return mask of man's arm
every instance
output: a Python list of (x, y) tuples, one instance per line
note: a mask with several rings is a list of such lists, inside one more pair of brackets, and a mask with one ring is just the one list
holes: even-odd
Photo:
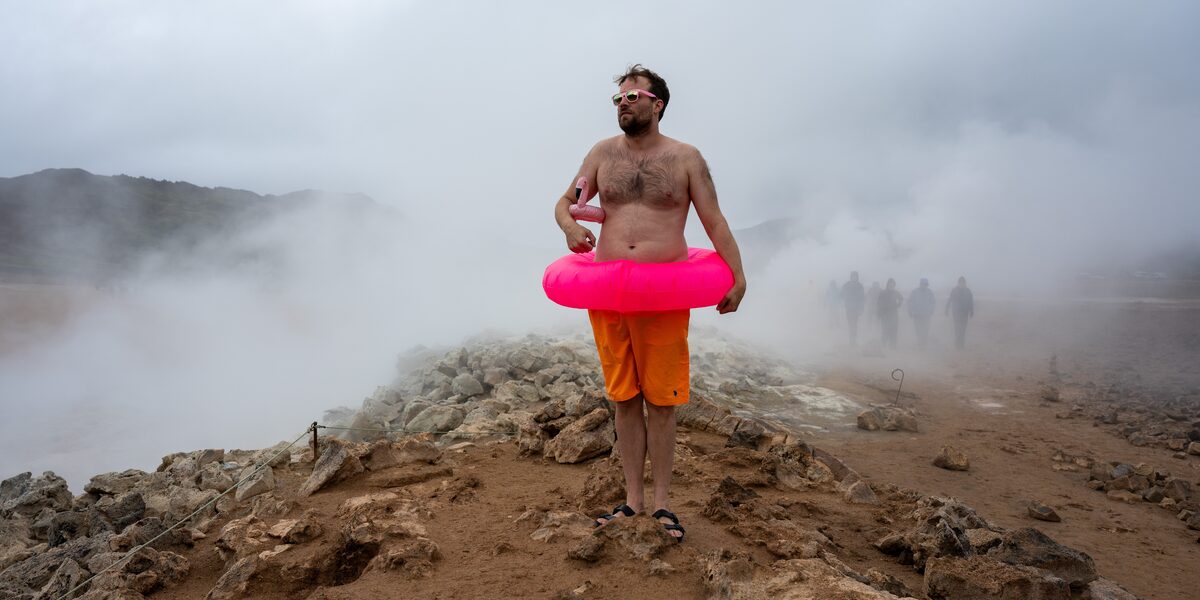
[(569, 206), (576, 203), (575, 190), (575, 184), (579, 177), (586, 177), (588, 181), (588, 199), (594, 197), (598, 191), (597, 177), (598, 167), (597, 154), (602, 142), (595, 145), (585, 158), (575, 178), (569, 186), (566, 192), (559, 198), (555, 208), (555, 218), (558, 225), (565, 235), (568, 248), (573, 252), (580, 253), (591, 251), (595, 247), (596, 239), (591, 230), (579, 224), (569, 213)]
[(726, 220), (719, 207), (715, 187), (705, 160), (699, 152), (692, 147), (692, 156), (688, 163), (689, 193), (697, 214), (716, 251), (732, 270), (734, 277), (734, 285), (716, 307), (721, 314), (736, 311), (744, 295), (746, 288), (746, 282), (739, 249)]

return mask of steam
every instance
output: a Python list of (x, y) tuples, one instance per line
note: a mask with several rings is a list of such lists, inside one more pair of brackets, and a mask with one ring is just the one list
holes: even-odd
[[(673, 94), (663, 132), (698, 146), (711, 164), (725, 215), (736, 230), (788, 216), (795, 234), (757, 257), (742, 311), (722, 318), (701, 310), (694, 319), (764, 342), (817, 352), (831, 343), (816, 299), (830, 281), (858, 269), (866, 283), (894, 276), (905, 293), (927, 276), (942, 300), (956, 277), (965, 274), (980, 297), (1056, 294), (1081, 271), (1140, 262), (1196, 240), (1199, 232), (1200, 78), (1187, 61), (1199, 51), (1189, 26), (1200, 16), (1194, 3), (1158, 3), (1152, 10), (1114, 5), (1019, 3), (982, 7), (957, 3), (832, 7), (688, 5), (688, 9), (631, 2), (581, 11), (567, 6), (361, 3), (333, 12), (320, 3), (299, 3), (288, 11), (231, 3), (92, 6), (87, 3), (12, 7), (0, 30), (16, 55), (39, 60), (0, 62), (0, 84), (19, 93), (0, 95), (0, 176), (66, 166), (278, 193), (305, 188), (363, 191), (393, 212), (363, 211), (331, 202), (276, 216), (196, 250), (185, 265), (165, 256), (150, 256), (118, 292), (104, 293), (63, 328), (0, 356), (0, 475), (50, 468), (78, 483), (95, 472), (134, 466), (151, 469), (161, 453), (203, 447), (261, 446), (295, 434), (328, 407), (354, 404), (393, 377), (395, 356), (410, 346), (451, 344), (482, 331), (521, 332), (586, 328), (582, 315), (548, 304), (538, 286), (543, 266), (566, 250), (550, 212), (594, 140), (617, 133), (610, 105), (611, 78), (629, 62), (641, 61), (666, 76)], [(690, 244), (708, 245), (694, 215), (687, 226)]]

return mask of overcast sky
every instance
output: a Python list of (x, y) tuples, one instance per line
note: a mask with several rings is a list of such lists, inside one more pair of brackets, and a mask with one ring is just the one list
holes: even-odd
[[(614, 2), (0, 2), (0, 177), (63, 166), (279, 194), (304, 188), (363, 192), (400, 210), (400, 221), (365, 225), (327, 214), (298, 215), (256, 233), (247, 245), (301, 241), (286, 280), (265, 296), (248, 276), (146, 281), (133, 302), (100, 306), (68, 334), (0, 363), (0, 390), (9, 409), (38, 405), (25, 422), (45, 423), (65, 407), (123, 406), (131, 410), (174, 401), (165, 412), (194, 427), (160, 435), (151, 448), (106, 446), (105, 466), (123, 468), (176, 449), (272, 443), (323, 407), (352, 404), (388, 379), (395, 353), (414, 343), (451, 342), (484, 329), (530, 327), (579, 315), (549, 306), (537, 285), (543, 265), (567, 250), (550, 214), (553, 201), (572, 181), (583, 155), (599, 138), (616, 134), (612, 79), (631, 63), (641, 62), (665, 76), (672, 93), (662, 132), (699, 147), (712, 167), (723, 210), (735, 230), (778, 217), (794, 217), (807, 234), (752, 278), (743, 310), (721, 322), (758, 319), (774, 332), (785, 300), (857, 267), (868, 281), (896, 276), (905, 291), (926, 275), (941, 293), (966, 273), (984, 297), (1051, 280), (1087, 266), (1153, 254), (1200, 237), (1200, 68), (1200, 4), (1192, 2)], [(39, 427), (10, 425), (0, 473), (43, 466), (80, 476), (95, 464), (63, 466), (98, 451), (85, 439), (34, 465), (39, 449), (12, 452)], [(271, 413), (286, 408), (286, 424), (262, 426)], [(688, 242), (709, 245), (693, 222)]]

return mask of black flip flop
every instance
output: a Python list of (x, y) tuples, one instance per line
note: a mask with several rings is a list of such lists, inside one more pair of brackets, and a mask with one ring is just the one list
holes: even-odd
[[(599, 527), (610, 522), (616, 517), (616, 513), (620, 513), (626, 517), (631, 517), (637, 514), (633, 509), (626, 504), (621, 504), (614, 508), (612, 512), (597, 517), (594, 521), (593, 527)], [(605, 519), (604, 523), (600, 523), (600, 519)]]
[(672, 523), (662, 525), (668, 531), (678, 531), (682, 534), (675, 540), (681, 544), (686, 534), (685, 528), (681, 525), (677, 516), (671, 512), (665, 509), (660, 509), (653, 513), (652, 517), (657, 520), (663, 517), (670, 519)]

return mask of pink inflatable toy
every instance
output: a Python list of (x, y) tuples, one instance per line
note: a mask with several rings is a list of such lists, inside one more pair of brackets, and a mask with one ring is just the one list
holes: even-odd
[(581, 177), (577, 180), (576, 187), (576, 204), (569, 206), (569, 213), (576, 221), (586, 221), (599, 223), (603, 223), (605, 219), (605, 213), (602, 207), (588, 205), (589, 194), (588, 185), (588, 181), (586, 177)]
[(544, 272), (543, 287), (548, 297), (557, 304), (568, 307), (623, 312), (665, 311), (704, 307), (717, 305), (733, 285), (733, 272), (715, 251), (689, 247), (687, 260), (673, 263), (639, 263), (628, 260), (594, 262), (594, 252), (567, 255), (550, 264)]

